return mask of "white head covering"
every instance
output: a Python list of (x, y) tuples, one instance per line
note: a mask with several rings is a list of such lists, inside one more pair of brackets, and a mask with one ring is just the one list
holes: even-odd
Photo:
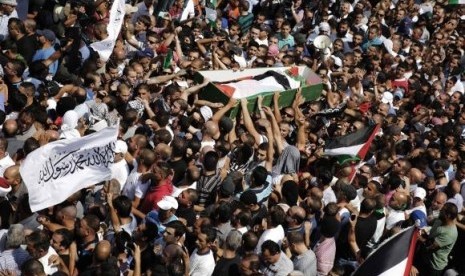
[(73, 110), (69, 110), (64, 114), (62, 123), (60, 131), (60, 138), (62, 138), (67, 139), (80, 137), (80, 134), (76, 128), (78, 125), (79, 116), (77, 112)]

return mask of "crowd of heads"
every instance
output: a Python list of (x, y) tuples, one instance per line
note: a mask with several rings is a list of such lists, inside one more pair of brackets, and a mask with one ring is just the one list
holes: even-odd
[[(453, 5), (445, 1), (383, 0), (379, 1), (233, 0), (229, 1), (163, 0), (126, 1), (120, 34), (112, 34), (112, 0), (38, 1), (0, 0), (0, 124), (0, 220), (3, 237), (0, 242), (0, 275), (252, 275), (351, 275), (382, 242), (411, 225), (421, 229), (412, 273), (423, 275), (458, 275), (465, 272), (462, 245), (465, 169), (465, 144), (464, 87), (465, 5)], [(57, 140), (80, 138), (117, 124), (119, 128), (110, 179), (97, 183), (82, 183), (82, 189), (60, 204), (32, 213), (27, 189), (20, 172), (21, 165), (31, 152)], [(221, 70), (224, 75), (254, 68), (270, 69), (305, 65), (321, 78), (322, 94), (312, 102), (299, 88), (291, 105), (282, 107), (279, 92), (270, 91), (272, 102), (256, 97), (217, 102), (198, 96), (216, 80), (198, 77), (204, 71)], [(328, 156), (325, 147), (328, 141), (378, 125), (364, 156)], [(97, 43), (115, 38), (114, 49), (99, 49)]]

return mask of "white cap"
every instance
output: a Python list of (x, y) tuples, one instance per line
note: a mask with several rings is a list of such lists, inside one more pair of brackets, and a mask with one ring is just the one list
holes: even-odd
[(160, 200), (157, 204), (160, 209), (165, 210), (178, 209), (178, 203), (176, 199), (174, 197), (170, 196), (164, 196), (161, 201)]
[(319, 25), (319, 29), (320, 33), (322, 31), (330, 32), (331, 30), (329, 23), (325, 22), (321, 22)]
[(115, 144), (115, 153), (122, 153), (123, 155), (127, 153), (128, 149), (128, 147), (126, 143), (127, 142), (125, 142), (121, 140), (117, 140)]
[(91, 129), (97, 132), (109, 126), (108, 125), (108, 124), (106, 120), (100, 120), (100, 121), (92, 125)]
[(394, 96), (393, 95), (391, 92), (384, 92), (382, 96), (381, 102), (383, 103), (387, 103), (392, 104)]
[(213, 114), (212, 109), (210, 107), (206, 106), (202, 106), (200, 109), (200, 112), (206, 123), (210, 118), (212, 118)]
[(414, 198), (421, 198), (419, 199), (424, 200), (426, 196), (426, 192), (425, 189), (421, 188), (422, 187), (417, 187), (414, 192)]

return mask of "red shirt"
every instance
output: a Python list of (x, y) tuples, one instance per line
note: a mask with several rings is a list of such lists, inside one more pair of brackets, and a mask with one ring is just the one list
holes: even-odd
[(157, 210), (159, 209), (157, 205), (157, 204), (164, 196), (171, 195), (173, 191), (173, 186), (171, 180), (172, 179), (167, 178), (159, 183), (159, 185), (151, 187), (148, 189), (147, 193), (141, 203), (139, 210), (144, 213), (147, 213), (153, 210)]

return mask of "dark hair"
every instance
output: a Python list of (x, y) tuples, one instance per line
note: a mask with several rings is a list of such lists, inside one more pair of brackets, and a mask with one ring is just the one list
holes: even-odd
[(287, 234), (287, 239), (290, 245), (291, 244), (299, 244), (304, 242), (304, 234), (302, 232), (298, 231), (292, 231)]
[(20, 275), (40, 275), (45, 273), (44, 270), (42, 263), (35, 259), (30, 259), (24, 263), (23, 264), (21, 267), (21, 270), (22, 274)]
[(270, 210), (268, 215), (269, 215), (271, 223), (272, 226), (276, 227), (276, 226), (284, 224), (286, 218), (286, 214), (282, 208), (278, 206), (272, 206)]
[(372, 199), (365, 198), (361, 203), (360, 208), (360, 213), (368, 214), (369, 213), (373, 211), (376, 207), (376, 201)]
[(275, 242), (271, 240), (268, 240), (264, 242), (263, 243), (261, 246), (261, 250), (263, 253), (266, 249), (272, 255), (280, 254), (281, 251), (279, 246), (278, 243)]
[(31, 152), (39, 148), (40, 147), (40, 143), (33, 137), (31, 137), (27, 139), (26, 140), (24, 143), (23, 148), (22, 148), (25, 155), (27, 155)]
[(175, 157), (184, 157), (186, 152), (187, 146), (186, 140), (179, 137), (174, 137), (174, 138), (171, 142), (170, 146), (172, 147), (172, 156)]
[(249, 232), (244, 233), (242, 237), (242, 247), (244, 250), (245, 251), (254, 251), (258, 243), (258, 239), (257, 235), (253, 232), (251, 231), (247, 231)]
[(42, 250), (45, 252), (47, 252), (50, 246), (50, 239), (48, 235), (45, 231), (41, 230), (37, 230), (33, 232), (30, 235), (26, 236), (26, 240), (27, 244), (31, 244), (34, 249), (37, 250)]
[(132, 208), (132, 202), (128, 197), (124, 195), (120, 195), (113, 200), (113, 205), (118, 214), (118, 216), (125, 218), (130, 216)]
[(182, 236), (186, 233), (187, 229), (185, 225), (180, 221), (178, 220), (174, 220), (176, 221), (172, 221), (166, 224), (165, 227), (173, 228), (175, 231), (174, 235), (177, 237), (181, 237)]
[(65, 228), (60, 228), (62, 229), (58, 229), (53, 233), (56, 234), (61, 235), (62, 239), (62, 240), (60, 243), (60, 245), (67, 249), (71, 245), (74, 240), (74, 233), (69, 230)]
[(248, 190), (244, 192), (240, 195), (240, 202), (241, 202), (246, 205), (255, 204), (258, 202), (256, 194), (251, 190)]
[(229, 221), (231, 219), (232, 211), (230, 204), (226, 202), (223, 202), (216, 208), (215, 213), (215, 218), (221, 223), (225, 223)]
[(216, 230), (213, 227), (205, 225), (201, 227), (201, 233), (206, 235), (206, 241), (210, 243), (214, 242), (217, 236)]
[(208, 151), (204, 156), (203, 164), (206, 171), (212, 171), (216, 170), (217, 165), (219, 158), (218, 154), (214, 151)]
[(158, 113), (155, 118), (156, 123), (161, 127), (164, 127), (168, 125), (169, 121), (170, 114), (163, 112), (158, 112)]
[(153, 139), (155, 143), (155, 144), (162, 143), (168, 144), (171, 142), (172, 138), (172, 136), (170, 132), (166, 129), (158, 129), (158, 130), (154, 132), (154, 136)]
[(457, 218), (458, 213), (458, 209), (456, 205), (455, 204), (450, 202), (446, 202), (443, 207), (442, 210), (443, 211), (445, 216), (449, 219), (453, 219)]
[(261, 166), (257, 166), (253, 171), (252, 174), (251, 179), (254, 186), (258, 186), (263, 185), (266, 183), (266, 179), (268, 175), (268, 172), (265, 167)]
[(95, 215), (89, 214), (85, 216), (82, 219), (86, 221), (88, 227), (92, 229), (97, 233), (100, 227), (100, 221), (98, 217)]

